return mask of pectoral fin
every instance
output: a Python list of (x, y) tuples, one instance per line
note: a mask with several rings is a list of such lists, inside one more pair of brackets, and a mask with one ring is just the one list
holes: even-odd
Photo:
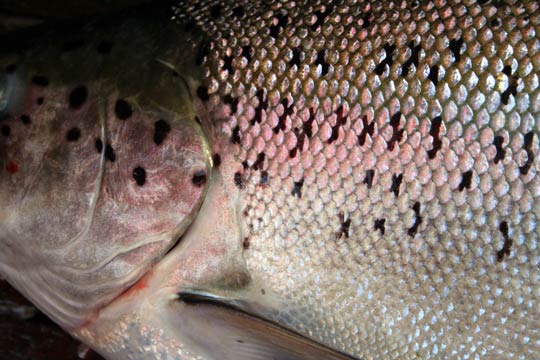
[(283, 360), (318, 360), (323, 359), (334, 360), (355, 359), (349, 356), (326, 347), (303, 336), (272, 323), (248, 314), (216, 298), (190, 293), (181, 293), (176, 305), (181, 306), (178, 312), (178, 320), (183, 322), (182, 327), (189, 328), (189, 335), (193, 344), (207, 352), (207, 357), (223, 360), (266, 360), (270, 359)]

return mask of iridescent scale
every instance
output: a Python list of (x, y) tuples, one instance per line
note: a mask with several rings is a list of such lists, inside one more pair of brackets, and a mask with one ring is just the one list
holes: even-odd
[(530, 359), (540, 354), (540, 261), (538, 220), (540, 216), (539, 142), (540, 104), (540, 4), (535, 1), (453, 1), (446, 1), (222, 2), (187, 1), (178, 7), (178, 18), (194, 21), (208, 39), (199, 45), (200, 59), (207, 71), (208, 105), (229, 109), (228, 119), (216, 126), (229, 137), (238, 161), (235, 178), (244, 195), (244, 255), (250, 271), (289, 305), (273, 319), (328, 345), (367, 359), (406, 359), (451, 358)]

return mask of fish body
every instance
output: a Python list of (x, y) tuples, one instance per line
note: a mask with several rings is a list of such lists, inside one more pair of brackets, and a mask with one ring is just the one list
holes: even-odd
[[(0, 269), (3, 275), (65, 329), (111, 359), (173, 358), (188, 359), (315, 359), (319, 358), (412, 359), (454, 358), (529, 359), (539, 354), (540, 279), (537, 220), (540, 216), (539, 141), (540, 4), (536, 2), (453, 1), (220, 2), (186, 1), (174, 7), (174, 15), (159, 11), (158, 21), (127, 14), (120, 24), (93, 23), (81, 32), (91, 39), (62, 56), (59, 41), (46, 41), (34, 50), (5, 55), (3, 136), (2, 141)], [(85, 87), (86, 96), (81, 106), (72, 106), (73, 91)], [(24, 114), (32, 119), (30, 131), (25, 128)]]

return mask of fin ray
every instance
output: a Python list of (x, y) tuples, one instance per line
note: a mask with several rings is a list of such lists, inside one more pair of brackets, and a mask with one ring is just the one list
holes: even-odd
[(317, 360), (321, 359), (336, 360), (351, 360), (355, 358), (334, 350), (290, 330), (281, 327), (269, 321), (256, 317), (236, 308), (224, 299), (206, 294), (184, 292), (179, 294), (178, 303), (182, 304), (182, 309), (177, 313), (178, 319), (182, 318), (183, 325), (189, 327), (188, 333), (194, 337), (190, 340), (201, 348), (211, 352), (211, 356), (221, 359), (250, 360), (265, 360), (269, 359), (284, 360)]

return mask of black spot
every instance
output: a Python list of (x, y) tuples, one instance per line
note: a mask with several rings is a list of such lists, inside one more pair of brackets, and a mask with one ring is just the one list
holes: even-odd
[(232, 63), (233, 59), (233, 56), (225, 56), (223, 59), (224, 62), (223, 67), (224, 70), (228, 71), (229, 74), (232, 74), (234, 71)]
[(155, 144), (159, 145), (163, 143), (171, 129), (171, 128), (168, 122), (162, 119), (159, 120), (154, 123), (154, 135), (153, 140)]
[(74, 109), (78, 109), (81, 108), (86, 101), (88, 96), (88, 91), (86, 87), (84, 86), (78, 86), (71, 91), (69, 95), (69, 104), (70, 108)]
[(22, 114), (20, 118), (23, 124), (27, 125), (31, 124), (31, 120), (30, 116), (29, 116), (25, 114), (23, 116)]
[(289, 18), (287, 14), (285, 13), (277, 13), (274, 21), (277, 22), (269, 27), (270, 32), (270, 36), (274, 37), (272, 38), (277, 38), (281, 30), (285, 28), (287, 26)]
[(284, 131), (286, 128), (286, 121), (287, 117), (292, 115), (293, 113), (294, 115), (294, 102), (289, 105), (289, 101), (288, 99), (284, 99), (281, 103), (283, 105), (284, 109), (283, 113), (279, 116), (278, 120), (278, 124), (276, 126), (273, 130), (276, 135), (280, 130)]
[(517, 83), (515, 79), (512, 79), (509, 84), (508, 88), (501, 94), (501, 100), (504, 105), (508, 105), (509, 99), (510, 99), (510, 95), (515, 96), (517, 93)]
[(262, 170), (264, 163), (265, 157), (265, 153), (259, 153), (255, 162), (253, 163), (252, 168), (255, 170)]
[(396, 197), (399, 195), (400, 186), (402, 182), (403, 178), (403, 175), (401, 174), (395, 175), (395, 173), (392, 177), (392, 182), (391, 186), (390, 191), (393, 192)]
[(243, 46), (242, 49), (242, 56), (244, 56), (249, 64), (250, 60), (251, 61), (253, 53), (253, 48), (250, 46)]
[(411, 55), (409, 59), (403, 64), (402, 72), (402, 76), (407, 76), (410, 70), (410, 68), (413, 64), (416, 67), (418, 67), (419, 61), (419, 54), (421, 49), (421, 45), (415, 45), (415, 44), (414, 40), (409, 43), (409, 47), (411, 51)]
[(258, 100), (258, 104), (256, 108), (255, 109), (255, 113), (254, 117), (252, 121), (253, 125), (255, 122), (260, 123), (261, 123), (262, 119), (262, 111), (266, 110), (268, 107), (268, 100), (265, 96), (265, 93), (263, 89), (260, 89), (256, 92), (256, 96)]
[(101, 153), (103, 150), (103, 144), (102, 140), (98, 138), (99, 139), (96, 139), (95, 143), (95, 147), (98, 153)]
[(208, 101), (209, 99), (209, 97), (208, 88), (204, 86), (199, 86), (196, 92), (199, 98), (203, 101)]
[(38, 105), (42, 105), (44, 102), (44, 98), (42, 97), (38, 97), (36, 101), (36, 102)]
[(270, 36), (274, 37), (272, 38), (277, 38), (279, 34), (280, 28), (276, 25), (271, 25), (269, 29), (270, 31)]
[(311, 26), (311, 30), (313, 31), (317, 31), (321, 25), (322, 26), (324, 24), (328, 16), (330, 15), (334, 8), (334, 4), (330, 4), (325, 6), (325, 11), (323, 11), (319, 10), (315, 12), (316, 19), (315, 23)]
[(512, 75), (512, 70), (510, 65), (506, 65), (506, 67), (505, 65), (502, 71), (505, 75), (510, 76)]
[(302, 189), (304, 181), (304, 179), (299, 180), (301, 181), (295, 182), (293, 188), (291, 192), (291, 195), (296, 196), (299, 198), (301, 198), (302, 194)]
[(81, 133), (80, 129), (77, 127), (73, 127), (66, 133), (66, 137), (67, 141), (72, 142), (79, 140)]
[[(249, 239), (250, 238), (246, 237), (243, 239), (242, 246), (244, 250), (245, 250), (249, 249), (250, 245)], [(237, 341), (243, 343), (243, 341), (239, 340)]]
[(463, 172), (462, 180), (458, 187), (459, 191), (463, 191), (465, 189), (470, 189), (472, 181), (473, 170), (470, 170), (464, 173)]
[(332, 128), (331, 134), (329, 139), (328, 142), (330, 144), (334, 141), (338, 139), (339, 135), (339, 128), (347, 123), (347, 116), (343, 116), (344, 111), (343, 106), (340, 105), (338, 109), (337, 110), (337, 116), (336, 123)]
[(509, 227), (507, 222), (505, 221), (504, 221), (500, 223), (499, 229), (503, 235), (504, 241), (503, 248), (498, 251), (497, 252), (497, 260), (498, 262), (502, 262), (505, 256), (509, 256), (511, 252), (511, 248), (513, 244), (513, 240), (509, 236)]
[(292, 49), (292, 57), (289, 63), (291, 66), (296, 65), (297, 67), (301, 65), (300, 64), (301, 58), (300, 60), (301, 48), (299, 47), (297, 47)]
[(340, 212), (338, 215), (340, 222), (340, 229), (338, 235), (338, 239), (342, 237), (343, 236), (345, 236), (345, 238), (349, 238), (349, 232), (350, 228), (351, 220), (350, 218), (346, 220), (343, 212)]
[(36, 85), (40, 86), (45, 87), (49, 85), (49, 80), (48, 78), (44, 76), (37, 75), (32, 77), (31, 82)]
[(429, 75), (428, 76), (429, 80), (431, 80), (435, 87), (436, 86), (438, 85), (439, 70), (439, 66), (435, 65), (433, 65), (430, 69)]
[(102, 40), (96, 47), (96, 51), (101, 54), (107, 54), (111, 52), (113, 45), (113, 44), (111, 41), (107, 40)]
[(241, 140), (240, 129), (238, 125), (234, 127), (232, 132), (231, 141), (234, 144), (240, 144)]
[(506, 154), (506, 150), (503, 149), (504, 137), (502, 136), (496, 136), (495, 135), (493, 144), (496, 148), (496, 154), (494, 158), (494, 163), (496, 164), (500, 161), (504, 160), (504, 158)]
[(193, 184), (199, 187), (205, 184), (207, 180), (207, 176), (205, 171), (204, 170), (200, 170), (193, 175), (192, 180)]
[(321, 67), (321, 76), (323, 76), (327, 74), (329, 69), (329, 64), (325, 59), (326, 51), (324, 50), (320, 50), (317, 54), (317, 58), (315, 62), (315, 65), (320, 65)]
[(366, 175), (363, 181), (367, 186), (368, 190), (369, 189), (372, 187), (375, 173), (373, 169), (366, 171)]
[(222, 7), (220, 4), (216, 4), (210, 8), (210, 13), (211, 17), (216, 18), (217, 18), (221, 15)]
[(506, 221), (502, 221), (499, 227), (499, 229), (502, 233), (505, 238), (509, 236), (509, 230), (508, 223)]
[(453, 54), (455, 59), (455, 62), (459, 62), (461, 58), (461, 48), (464, 42), (462, 37), (458, 39), (454, 39), (450, 41), (449, 46), (449, 47)]
[(216, 153), (217, 154), (214, 154), (212, 158), (213, 160), (213, 167), (218, 168), (221, 164), (221, 158), (220, 154)]
[(375, 220), (375, 224), (374, 226), (375, 230), (379, 230), (383, 236), (385, 233), (385, 223), (386, 219), (382, 218), (384, 219), (377, 219)]
[(433, 140), (433, 145), (432, 149), (427, 152), (430, 159), (434, 159), (438, 151), (441, 149), (442, 145), (442, 141), (440, 138), (440, 129), (442, 124), (442, 120), (441, 116), (438, 116), (433, 119), (431, 123), (430, 134), (432, 136)]
[(5, 67), (5, 71), (6, 73), (11, 74), (15, 72), (17, 68), (17, 66), (15, 64), (11, 64)]
[(115, 162), (116, 158), (116, 156), (115, 152), (113, 148), (110, 144), (107, 144), (105, 148), (105, 158), (110, 161), (113, 162)]
[(498, 18), (493, 18), (490, 23), (492, 27), (497, 27), (501, 26), (502, 23), (500, 19)]
[(242, 190), (246, 188), (245, 187), (244, 181), (240, 172), (236, 172), (234, 175), (234, 182), (237, 187)]
[(248, 164), (247, 160), (245, 160), (241, 163), (244, 170), (247, 170), (249, 168), (249, 164)]
[(230, 106), (230, 114), (232, 115), (236, 113), (238, 108), (239, 100), (238, 98), (234, 98), (229, 94), (224, 97), (224, 102)]
[(419, 225), (421, 224), (423, 220), (421, 216), (420, 215), (420, 203), (416, 201), (412, 208), (415, 214), (415, 220), (413, 226), (409, 228), (407, 232), (409, 236), (414, 237), (416, 234), (418, 230)]
[(371, 24), (371, 20), (373, 16), (374, 15), (370, 12), (368, 12), (362, 16), (362, 22), (363, 20), (362, 27), (364, 29), (370, 26)]
[(312, 137), (313, 121), (314, 123), (315, 117), (315, 109), (311, 108), (309, 110), (310, 114), (308, 119), (307, 121), (303, 123), (302, 128), (303, 133), (307, 136), (308, 139)]
[(387, 141), (387, 145), (389, 150), (392, 151), (394, 148), (395, 144), (399, 143), (401, 140), (403, 136), (405, 129), (399, 129), (400, 121), (402, 115), (401, 112), (398, 112), (392, 116), (390, 121), (390, 125), (391, 125), (393, 129), (393, 133), (391, 139)]
[(74, 40), (70, 40), (64, 43), (62, 47), (62, 51), (66, 52), (73, 51), (82, 47), (85, 43), (85, 41), (81, 39), (72, 39)]
[(3, 125), (1, 128), (1, 132), (3, 136), (8, 137), (11, 135), (11, 128), (7, 125)]
[(294, 134), (296, 138), (296, 143), (295, 148), (291, 149), (290, 154), (291, 158), (296, 156), (297, 151), (302, 151), (304, 146), (304, 143), (306, 135), (301, 132), (296, 126), (294, 129)]
[(363, 128), (361, 132), (358, 136), (359, 145), (362, 146), (364, 145), (367, 137), (367, 135), (373, 136), (374, 132), (374, 129), (375, 121), (370, 122), (369, 124), (367, 115), (362, 116)]
[(387, 44), (385, 46), (384, 44), (385, 57), (381, 62), (381, 63), (377, 65), (375, 69), (375, 73), (379, 76), (383, 74), (386, 68), (387, 64), (389, 68), (392, 66), (393, 62), (394, 51), (396, 50), (396, 45)]
[(260, 183), (262, 185), (267, 184), (269, 179), (269, 175), (267, 171), (263, 171), (261, 172)]
[(126, 100), (122, 99), (118, 99), (115, 104), (115, 106), (114, 110), (117, 118), (121, 120), (126, 120), (132, 116), (133, 111), (131, 105)]
[(532, 165), (535, 158), (534, 152), (532, 150), (533, 141), (534, 135), (533, 131), (528, 132), (530, 133), (525, 134), (524, 139), (524, 150), (525, 148), (527, 154), (527, 158), (526, 163), (522, 166), (520, 168), (520, 172), (522, 175), (526, 175), (530, 169)]
[(199, 44), (197, 52), (195, 59), (196, 65), (201, 65), (203, 62), (205, 58), (209, 53), (210, 47), (211, 46), (210, 42), (205, 40)]
[(139, 166), (138, 166), (133, 169), (132, 175), (135, 180), (137, 185), (139, 186), (143, 186), (145, 184), (146, 180), (146, 173), (145, 169)]
[(200, 125), (202, 124), (201, 119), (197, 116), (196, 115), (194, 119), (196, 123)]
[(292, 158), (296, 157), (298, 150), (298, 149), (299, 148), (296, 147), (292, 148), (289, 152), (289, 157)]
[(243, 18), (245, 15), (245, 11), (243, 7), (239, 5), (232, 10), (233, 16), (239, 18)]

